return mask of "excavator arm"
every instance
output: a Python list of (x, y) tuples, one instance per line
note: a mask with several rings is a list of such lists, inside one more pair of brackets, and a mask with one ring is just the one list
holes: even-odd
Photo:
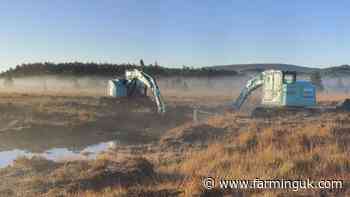
[(243, 104), (249, 95), (256, 89), (263, 85), (264, 78), (265, 74), (263, 73), (265, 72), (261, 73), (256, 76), (248, 81), (244, 88), (242, 89), (240, 94), (239, 96), (233, 104), (233, 107), (237, 110), (241, 109), (240, 108)]
[(126, 79), (131, 81), (135, 79), (139, 80), (141, 82), (146, 86), (151, 89), (153, 95), (155, 99), (155, 100), (158, 110), (159, 113), (164, 113), (165, 111), (165, 106), (162, 98), (160, 92), (160, 90), (154, 78), (147, 74), (143, 72), (136, 69), (128, 71), (126, 71)]

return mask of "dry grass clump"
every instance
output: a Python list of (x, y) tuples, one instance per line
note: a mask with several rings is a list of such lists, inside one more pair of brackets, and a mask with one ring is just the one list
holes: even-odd
[(166, 136), (162, 137), (161, 142), (162, 144), (167, 146), (176, 144), (193, 143), (191, 144), (198, 143), (206, 143), (211, 140), (222, 137), (225, 133), (225, 130), (221, 128), (213, 127), (207, 124), (202, 124), (194, 125), (190, 124), (185, 126), (178, 128), (173, 129), (169, 131)]
[(332, 101), (343, 101), (345, 99), (350, 97), (350, 95), (345, 93), (332, 93), (322, 92), (317, 94), (317, 99), (319, 102)]
[(22, 156), (15, 159), (12, 165), (12, 168), (25, 170), (37, 172), (41, 171), (50, 170), (51, 170), (57, 167), (58, 165), (58, 164), (54, 162), (38, 156), (34, 156), (31, 158), (30, 158)]
[(83, 191), (68, 195), (70, 197), (176, 197), (180, 195), (182, 193), (175, 189), (174, 190), (174, 185), (161, 184), (161, 185), (148, 186), (140, 185), (133, 187), (128, 188), (120, 187), (110, 187), (98, 192), (94, 191)]
[(209, 143), (214, 140), (222, 139), (228, 132), (228, 130), (231, 134), (234, 130), (236, 132), (239, 128), (239, 124), (235, 120), (235, 115), (228, 113), (223, 116), (215, 116), (211, 117), (204, 123), (195, 123), (189, 122), (182, 125), (169, 130), (161, 137), (160, 142), (163, 146), (179, 145), (183, 145), (187, 143), (192, 144), (192, 145), (197, 143), (201, 144), (205, 144)]
[[(350, 180), (350, 139), (350, 129), (349, 125), (345, 125), (343, 117), (339, 117), (331, 122), (308, 120), (300, 121), (300, 123), (291, 127), (287, 123), (282, 126), (277, 127), (273, 125), (257, 129), (260, 124), (253, 123), (247, 131), (243, 131), (230, 139), (212, 144), (205, 150), (191, 152), (185, 161), (179, 164), (177, 169), (183, 174), (187, 175), (189, 183), (196, 182), (198, 187), (192, 187), (195, 192), (201, 188), (200, 181), (197, 181), (198, 177), (210, 176), (215, 177), (239, 179), (254, 179), (258, 177), (260, 179), (305, 179), (309, 178), (313, 180), (330, 179)], [(269, 194), (267, 190), (260, 194)]]
[(87, 191), (91, 193), (103, 191), (110, 187), (128, 188), (140, 185), (152, 183), (152, 181), (155, 177), (154, 167), (150, 162), (142, 158), (134, 158), (117, 162), (109, 160), (79, 161), (61, 163), (57, 163), (36, 157), (30, 158), (20, 157), (14, 163), (14, 165), (0, 170), (1, 177), (0, 178), (0, 192), (5, 191), (12, 193), (10, 196), (38, 196), (42, 195), (51, 196), (68, 196)]

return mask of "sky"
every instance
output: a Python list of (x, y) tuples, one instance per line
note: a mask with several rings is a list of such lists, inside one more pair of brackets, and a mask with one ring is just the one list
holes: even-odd
[(229, 64), (258, 63), (285, 63), (318, 67), (349, 64), (350, 40), (350, 1), (342, 0), (333, 1), (319, 0), (296, 0), (290, 1), (268, 0), (191, 0), (79, 0), (37, 0), (33, 1), (21, 0), (0, 0), (0, 71), (22, 63), (41, 62), (67, 62), (71, 61), (121, 63), (138, 63), (141, 57), (147, 65), (157, 61), (160, 65), (169, 67), (188, 65), (196, 67)]

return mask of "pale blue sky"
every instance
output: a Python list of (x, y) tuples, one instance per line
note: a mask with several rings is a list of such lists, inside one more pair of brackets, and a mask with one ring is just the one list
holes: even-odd
[(213, 1), (199, 0), (195, 1), (183, 0), (117, 0), (113, 1), (101, 0), (37, 0), (33, 1), (23, 0), (0, 0), (0, 70), (22, 63), (45, 61), (57, 62), (68, 61), (88, 61), (118, 63), (126, 62), (137, 63), (142, 57), (146, 64), (156, 61), (165, 66), (180, 65), (208, 66), (215, 64), (256, 63), (271, 62), (297, 64), (313, 66), (323, 65), (327, 66), (344, 64), (349, 63), (350, 41), (350, 1), (295, 0), (291, 1), (265, 0), (227, 0)]

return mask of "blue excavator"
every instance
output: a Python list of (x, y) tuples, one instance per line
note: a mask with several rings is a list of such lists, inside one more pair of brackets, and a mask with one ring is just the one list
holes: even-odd
[(147, 96), (147, 87), (151, 90), (154, 100), (156, 104), (158, 113), (165, 113), (165, 105), (161, 96), (160, 89), (157, 84), (156, 80), (151, 76), (144, 72), (137, 69), (132, 70), (127, 70), (125, 73), (125, 77), (111, 80), (108, 81), (108, 86), (107, 95), (114, 97), (120, 97), (143, 96)]
[(308, 81), (296, 80), (296, 72), (276, 70), (267, 70), (263, 72), (250, 79), (242, 90), (239, 96), (233, 104), (234, 110), (239, 110), (250, 94), (255, 90), (262, 87), (262, 98), (261, 105), (263, 105), (254, 109), (253, 115), (255, 115), (259, 112), (276, 112), (278, 108), (278, 110), (296, 110), (315, 109), (316, 101), (316, 88), (312, 83)]

